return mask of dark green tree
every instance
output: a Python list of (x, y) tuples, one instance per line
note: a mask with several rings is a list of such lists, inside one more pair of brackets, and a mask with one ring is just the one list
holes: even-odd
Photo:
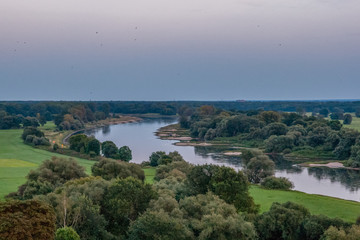
[(122, 146), (119, 150), (119, 159), (123, 161), (128, 162), (132, 159), (132, 153), (129, 147), (127, 146)]
[(344, 117), (343, 124), (348, 125), (350, 125), (352, 122), (352, 115), (350, 114), (345, 114)]
[(100, 153), (100, 143), (97, 139), (93, 138), (90, 138), (88, 141), (86, 148), (86, 153), (90, 153), (89, 154), (92, 152), (96, 154), (94, 155), (99, 155)]
[(106, 141), (101, 144), (102, 149), (102, 153), (105, 157), (109, 158), (113, 158), (116, 159), (118, 154), (118, 149), (116, 145), (111, 141)]
[(272, 204), (272, 205), (269, 211), (262, 214), (257, 217), (255, 221), (255, 225), (260, 239), (267, 240), (278, 240), (282, 239), (287, 240), (297, 239), (300, 229), (301, 225), (305, 218), (310, 215), (309, 211), (301, 205), (290, 202), (288, 202), (281, 204), (276, 202)]
[(110, 232), (116, 235), (124, 235), (129, 227), (131, 221), (134, 221), (138, 216), (144, 212), (149, 205), (150, 201), (151, 200), (156, 198), (156, 193), (149, 184), (145, 184), (139, 180), (131, 177), (124, 179), (120, 179), (116, 181), (110, 186), (105, 194), (104, 199), (102, 205), (102, 212), (105, 217), (109, 222), (108, 229)]

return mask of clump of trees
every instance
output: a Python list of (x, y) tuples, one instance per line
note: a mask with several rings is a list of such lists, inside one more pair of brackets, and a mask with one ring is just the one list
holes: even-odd
[(101, 146), (102, 152), (104, 156), (108, 158), (119, 159), (123, 161), (130, 162), (128, 161), (132, 160), (132, 154), (131, 149), (127, 146), (123, 146), (118, 149), (116, 145), (111, 141), (106, 141), (101, 144)]
[(172, 162), (179, 161), (184, 161), (184, 160), (180, 154), (177, 151), (171, 152), (168, 154), (162, 151), (156, 151), (158, 152), (153, 152), (149, 158), (149, 165), (155, 167), (159, 165), (164, 165), (168, 164)]
[(46, 137), (45, 139), (44, 133), (37, 128), (35, 127), (25, 127), (22, 136), (22, 138), (26, 144), (29, 144), (35, 146), (42, 145), (46, 146), (50, 146), (50, 143), (48, 139)]
[(89, 137), (84, 134), (78, 134), (70, 137), (69, 141), (70, 147), (70, 149), (75, 151), (78, 152), (88, 154), (91, 156), (96, 156), (100, 155), (100, 147), (101, 145), (99, 141), (93, 137)]

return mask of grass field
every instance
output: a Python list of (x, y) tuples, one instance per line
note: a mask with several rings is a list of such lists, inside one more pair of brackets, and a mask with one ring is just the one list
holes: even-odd
[(148, 167), (150, 168), (143, 168), (143, 169), (145, 173), (145, 182), (148, 183), (152, 184), (154, 182), (154, 178), (156, 170), (156, 168), (152, 167)]
[[(2, 200), (4, 196), (11, 192), (16, 191), (18, 187), (26, 181), (25, 177), (31, 169), (34, 169), (45, 160), (49, 159), (53, 156), (64, 157), (69, 158), (66, 156), (50, 152), (43, 150), (34, 148), (23, 143), (22, 139), (20, 137), (23, 130), (19, 129), (20, 130), (0, 130), (0, 200)], [(86, 168), (87, 173), (91, 173), (91, 167), (94, 162), (83, 159), (75, 158), (80, 164)], [(51, 127), (50, 125), (46, 126), (43, 127)]]
[(254, 198), (255, 202), (261, 206), (261, 212), (267, 211), (270, 207), (273, 202), (278, 202), (282, 203), (290, 201), (303, 205), (310, 210), (311, 214), (321, 214), (325, 215), (329, 217), (337, 217), (349, 222), (355, 222), (357, 217), (360, 216), (360, 203), (356, 202), (350, 201), (329, 197), (319, 195), (309, 194), (304, 193), (296, 191), (266, 190), (261, 188), (257, 186), (252, 186), (250, 190), (250, 195)]
[[(349, 125), (343, 125), (344, 127), (349, 128), (350, 128), (360, 131), (360, 118), (358, 118), (354, 115), (356, 114), (351, 114), (352, 116), (352, 123)], [(343, 122), (342, 120), (341, 122)]]

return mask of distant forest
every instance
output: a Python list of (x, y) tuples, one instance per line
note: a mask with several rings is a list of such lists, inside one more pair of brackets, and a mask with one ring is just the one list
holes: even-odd
[(179, 108), (183, 106), (192, 107), (196, 108), (205, 105), (211, 105), (219, 109), (230, 110), (244, 111), (261, 109), (266, 111), (270, 110), (275, 111), (294, 112), (298, 111), (313, 112), (318, 112), (322, 109), (328, 109), (330, 113), (341, 109), (345, 112), (353, 112), (360, 111), (360, 101), (333, 101), (4, 101), (0, 102), (0, 111), (4, 111), (11, 115), (21, 114), (24, 116), (31, 116), (35, 117), (37, 113), (44, 114), (48, 112), (51, 114), (60, 114), (72, 107), (80, 104), (85, 106), (94, 111), (108, 111), (112, 113), (133, 114), (158, 113), (164, 115), (173, 115), (177, 113)]

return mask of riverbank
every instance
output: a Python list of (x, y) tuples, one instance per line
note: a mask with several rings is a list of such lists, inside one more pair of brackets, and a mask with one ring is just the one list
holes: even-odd
[[(189, 130), (181, 128), (178, 123), (168, 125), (157, 130), (155, 134), (162, 140), (178, 140), (173, 145), (180, 146), (206, 147), (209, 146), (222, 146), (230, 148), (238, 148), (238, 151), (228, 151), (222, 152), (223, 155), (230, 156), (241, 156), (241, 150), (242, 148), (258, 150), (263, 151), (263, 149), (258, 147), (249, 147), (247, 142), (243, 144), (239, 143), (238, 136), (226, 138), (224, 137), (215, 139), (211, 141), (201, 141), (198, 139), (191, 137)], [(334, 158), (332, 152), (321, 152), (316, 149), (312, 150), (306, 149), (301, 150), (297, 150), (289, 154), (279, 154), (286, 160), (292, 162), (301, 166), (308, 167), (317, 167), (340, 168), (355, 170), (360, 170), (356, 168), (350, 168), (346, 167), (341, 163)]]
[(111, 125), (122, 124), (142, 121), (143, 119), (138, 117), (132, 116), (122, 115), (117, 118), (108, 118), (104, 120), (100, 120), (95, 122), (86, 123), (84, 128), (82, 129), (76, 130), (56, 131), (56, 126), (52, 122), (48, 122), (44, 127), (40, 127), (40, 129), (44, 132), (45, 136), (45, 137), (49, 139), (52, 145), (56, 143), (57, 144), (63, 148), (67, 148), (68, 140), (71, 136), (83, 131), (91, 129), (103, 127)]

